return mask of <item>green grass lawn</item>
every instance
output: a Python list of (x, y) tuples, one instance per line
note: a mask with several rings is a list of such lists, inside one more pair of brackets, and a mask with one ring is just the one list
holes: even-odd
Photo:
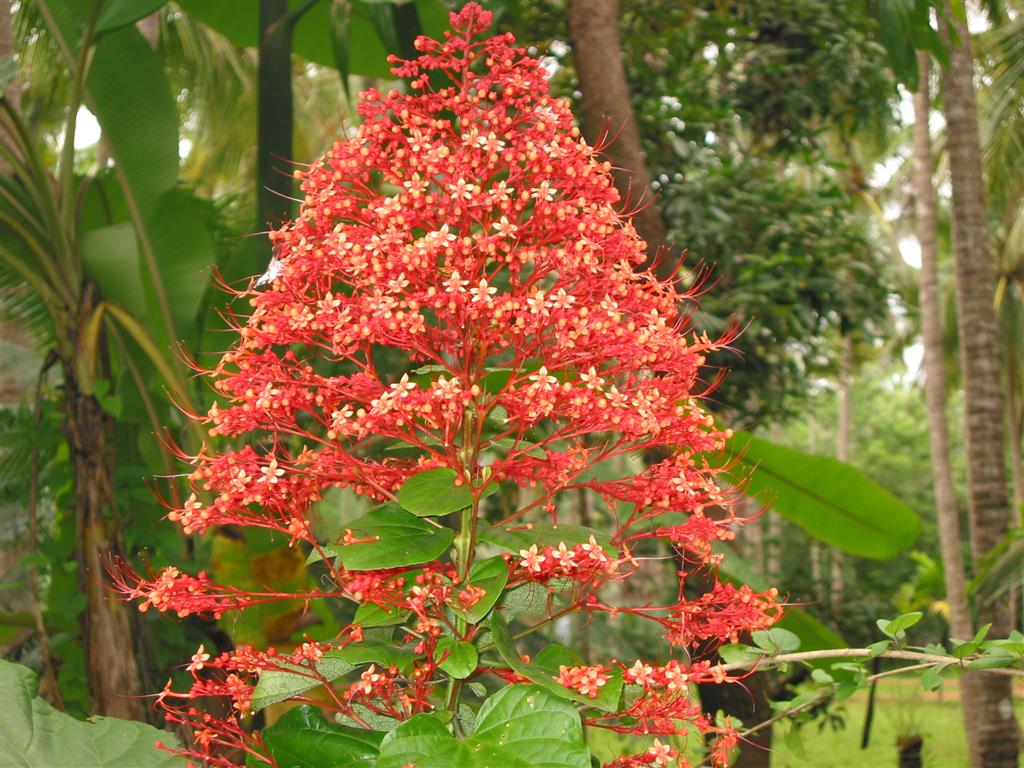
[[(845, 726), (842, 730), (819, 729), (817, 723), (811, 723), (802, 729), (804, 756), (797, 755), (782, 742), (787, 726), (777, 726), (774, 732), (773, 768), (895, 768), (897, 764), (896, 738), (901, 734), (918, 733), (924, 737), (923, 760), (924, 768), (966, 768), (968, 764), (965, 734), (955, 683), (946, 682), (942, 697), (927, 693), (914, 681), (885, 681), (879, 689), (869, 747), (862, 751), (859, 746), (866, 708), (867, 693), (858, 693), (835, 710), (845, 718)], [(593, 753), (605, 763), (626, 752), (642, 751), (650, 744), (650, 739), (627, 739), (595, 729), (588, 729), (588, 740)], [(1015, 701), (1018, 722), (1024, 722), (1024, 691), (1018, 686)]]

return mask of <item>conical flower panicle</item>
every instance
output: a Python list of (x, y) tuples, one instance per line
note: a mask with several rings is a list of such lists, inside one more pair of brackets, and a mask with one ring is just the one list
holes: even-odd
[[(298, 219), (269, 234), (279, 264), (265, 288), (245, 291), (253, 310), (233, 346), (209, 374), (221, 399), (204, 419), (211, 434), (243, 439), (247, 447), (193, 457), (193, 497), (169, 515), (192, 534), (223, 525), (263, 527), (319, 552), (378, 540), (349, 529), (339, 541), (316, 541), (310, 511), (329, 488), (348, 488), (405, 516), (395, 505), (406, 482), (430, 469), (450, 471), (452, 489), (468, 492), (475, 514), (469, 548), (488, 530), (524, 545), (506, 546), (507, 590), (527, 582), (557, 587), (570, 608), (656, 621), (669, 643), (696, 652), (771, 625), (779, 616), (774, 590), (764, 593), (717, 582), (712, 543), (733, 538), (739, 520), (708, 456), (720, 452), (728, 436), (702, 408), (700, 373), (707, 353), (726, 343), (688, 330), (696, 296), (642, 269), (646, 245), (617, 207), (609, 163), (581, 138), (567, 102), (549, 95), (543, 67), (514, 46), (511, 34), (482, 39), (491, 15), (472, 3), (456, 14), (443, 42), (419, 38), (420, 57), (393, 69), (412, 83), (411, 93), (362, 93), (361, 128), (299, 174), (304, 199)], [(397, 636), (416, 656), (408, 668), (376, 663), (350, 683), (329, 685), (323, 709), (358, 720), (365, 708), (401, 720), (443, 705), (438, 638), (453, 634), (472, 643), (481, 627), (463, 620), (488, 591), (466, 579), (469, 562), (444, 552), (437, 560), (372, 570), (329, 566), (328, 586), (298, 597), (342, 599), (407, 612), (411, 618)], [(363, 642), (363, 626), (352, 623), (330, 644), (307, 643), (291, 653), (245, 648), (212, 658), (201, 649), (189, 667), (196, 681), (191, 692), (160, 696), (170, 718), (196, 726), (195, 756), (212, 765), (231, 765), (240, 748), (268, 758), (261, 737), (242, 728), (260, 674), (299, 668), (321, 681), (321, 654)], [(721, 667), (709, 661), (563, 666), (553, 680), (585, 697), (596, 697), (614, 674), (640, 691), (621, 712), (585, 712), (588, 723), (624, 732), (676, 735), (690, 725), (722, 736), (714, 758), (723, 763), (735, 735), (707, 720), (689, 694), (691, 682), (730, 682)], [(681, 556), (682, 577), (706, 569), (713, 587), (705, 594), (663, 606), (611, 606), (599, 592), (602, 583), (627, 578), (642, 567), (631, 552), (646, 539), (665, 540)], [(121, 587), (149, 608), (211, 615), (292, 594), (249, 595), (173, 570), (150, 580), (126, 571)], [(582, 489), (603, 497), (615, 525), (607, 536), (558, 542), (558, 512)], [(636, 473), (616, 477), (603, 470), (638, 452), (667, 457)], [(614, 765), (669, 765), (681, 757), (657, 741), (651, 749)], [(234, 708), (227, 718), (201, 713), (195, 699), (225, 695)], [(532, 489), (512, 510), (486, 500), (498, 487)], [(529, 540), (533, 526), (546, 527), (554, 538)], [(510, 668), (498, 671), (507, 681), (523, 678)]]

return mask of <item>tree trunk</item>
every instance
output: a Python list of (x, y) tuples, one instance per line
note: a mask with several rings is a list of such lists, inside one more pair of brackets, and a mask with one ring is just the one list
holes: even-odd
[[(949, 46), (949, 63), (943, 72), (942, 82), (953, 197), (953, 223), (958, 332), (965, 401), (967, 468), (972, 553), (976, 561), (1005, 537), (1011, 519), (1005, 471), (1004, 410), (999, 363), (997, 322), (993, 306), (994, 272), (989, 247), (970, 39), (966, 24), (953, 13), (947, 0), (940, 27), (947, 44), (951, 37), (949, 23), (954, 24), (960, 43)], [(972, 761), (979, 768), (1017, 768), (1019, 729), (1013, 713), (1011, 678), (982, 673), (963, 677), (962, 686), (969, 697), (978, 696), (979, 706), (969, 714), (977, 739)], [(1008, 597), (981, 604), (978, 611), (978, 624), (992, 623), (991, 637), (1004, 637), (1010, 632)]]
[[(919, 290), (924, 358), (925, 385), (934, 493), (947, 602), (950, 610), (950, 631), (953, 638), (964, 640), (974, 635), (967, 595), (960, 523), (950, 461), (941, 307), (938, 281), (936, 204), (932, 179), (933, 165), (929, 127), (929, 84), (930, 54), (918, 52), (919, 86), (914, 95), (915, 120), (913, 130), (914, 186), (917, 237), (921, 251)], [(960, 692), (966, 732), (971, 753), (977, 755), (979, 747), (972, 714), (980, 709), (977, 686), (968, 685)]]
[(929, 104), (928, 82), (930, 59), (928, 53), (918, 53), (920, 87), (914, 96), (915, 120), (913, 130), (914, 172), (916, 231), (921, 250), (919, 289), (924, 357), (925, 385), (935, 498), (946, 591), (951, 613), (951, 633), (954, 638), (967, 639), (974, 634), (966, 593), (961, 534), (950, 462), (946, 393), (936, 242), (936, 206), (932, 181), (933, 165), (928, 124)]
[(123, 718), (145, 720), (146, 711), (135, 653), (134, 633), (129, 612), (132, 608), (111, 592), (105, 580), (104, 559), (119, 553), (113, 521), (109, 517), (113, 507), (109, 449), (106, 441), (113, 425), (95, 398), (81, 390), (73, 364), (64, 364), (65, 404), (65, 432), (74, 474), (79, 584), (88, 601), (83, 621), (89, 685), (94, 713)]
[[(847, 334), (842, 337), (841, 342), (838, 389), (838, 422), (836, 452), (836, 459), (845, 463), (851, 462), (851, 449), (852, 396), (851, 387), (854, 366), (852, 337)], [(833, 547), (830, 552), (829, 604), (834, 607), (837, 603), (841, 602), (845, 585), (843, 552)]]
[(293, 188), (291, 163), (293, 147), (293, 96), (291, 78), (291, 20), (288, 16), (288, 0), (259, 0), (260, 39), (258, 69), (258, 130), (257, 167), (258, 225), (276, 227), (291, 216)]
[(660, 211), (654, 201), (650, 175), (648, 171), (620, 50), (617, 0), (570, 0), (568, 7), (568, 22), (577, 76), (581, 92), (580, 111), (583, 135), (592, 146), (603, 146), (603, 151), (615, 168), (614, 180), (627, 212), (636, 211), (631, 220), (638, 233), (646, 242), (649, 263), (662, 278), (670, 274), (676, 266), (667, 259), (656, 260), (657, 253), (665, 244), (666, 232)]

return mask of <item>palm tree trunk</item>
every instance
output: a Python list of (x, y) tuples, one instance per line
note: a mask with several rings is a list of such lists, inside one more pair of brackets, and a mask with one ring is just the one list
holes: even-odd
[(77, 531), (77, 555), (80, 588), (87, 597), (87, 608), (83, 617), (88, 679), (94, 713), (123, 718), (145, 720), (141, 681), (135, 655), (134, 634), (128, 605), (112, 593), (105, 579), (104, 559), (119, 553), (112, 515), (113, 505), (108, 438), (113, 425), (95, 398), (81, 389), (73, 365), (64, 364), (65, 406), (65, 435), (69, 446), (74, 479)]
[[(851, 386), (854, 366), (853, 353), (853, 338), (848, 334), (842, 337), (840, 355), (838, 397), (838, 422), (836, 452), (836, 459), (847, 463), (851, 461), (851, 448), (852, 397)], [(843, 553), (839, 549), (832, 547), (830, 554), (829, 604), (834, 607), (841, 602), (845, 586)]]
[[(950, 457), (941, 313), (938, 277), (936, 234), (937, 230), (935, 195), (932, 181), (933, 165), (929, 126), (930, 95), (929, 88), (930, 57), (928, 53), (918, 52), (919, 86), (914, 96), (915, 121), (913, 128), (914, 179), (916, 230), (921, 252), (919, 290), (924, 357), (925, 386), (935, 502), (947, 600), (950, 611), (950, 631), (953, 638), (968, 639), (974, 634), (967, 596), (960, 523), (952, 475)], [(976, 755), (979, 746), (972, 715), (980, 706), (976, 687), (969, 684), (962, 691), (961, 699), (970, 752)]]
[[(968, 488), (972, 552), (975, 561), (1000, 542), (1007, 532), (1011, 519), (1005, 470), (1004, 408), (999, 368), (998, 331), (993, 305), (995, 281), (988, 236), (970, 37), (965, 22), (957, 18), (947, 0), (940, 27), (947, 44), (952, 38), (949, 25), (953, 24), (960, 44), (949, 45), (949, 62), (942, 75), (943, 98), (953, 196), (953, 221), (957, 311), (961, 368), (964, 383)], [(969, 730), (975, 729), (977, 746), (971, 758), (976, 768), (1017, 768), (1019, 731), (1013, 710), (1010, 678), (984, 673), (963, 677), (963, 691), (979, 704), (970, 714)], [(992, 637), (1006, 636), (1010, 632), (1008, 598), (994, 600), (978, 607), (978, 624), (991, 623)]]

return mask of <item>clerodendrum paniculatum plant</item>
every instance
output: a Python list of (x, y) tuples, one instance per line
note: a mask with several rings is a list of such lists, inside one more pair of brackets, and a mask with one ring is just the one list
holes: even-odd
[[(504, 35), (481, 40), (491, 15), (472, 3), (455, 16), (445, 42), (418, 39), (419, 59), (397, 64), (394, 74), (412, 80), (411, 94), (365, 92), (360, 130), (300, 174), (305, 199), (298, 219), (270, 234), (277, 255), (267, 287), (246, 290), (252, 310), (233, 347), (209, 373), (222, 400), (203, 419), (212, 434), (246, 438), (243, 449), (192, 456), (194, 496), (169, 515), (190, 534), (225, 525), (258, 527), (284, 533), (324, 569), (319, 588), (302, 594), (250, 593), (169, 567), (149, 580), (123, 567), (116, 575), (123, 591), (157, 610), (216, 617), (273, 599), (344, 600), (359, 605), (353, 621), (330, 643), (307, 642), (291, 650), (241, 648), (214, 657), (201, 647), (188, 667), (195, 679), (187, 693), (165, 689), (158, 699), (169, 720), (194, 726), (192, 757), (208, 765), (336, 766), (374, 764), (381, 768), (590, 766), (580, 724), (655, 737), (696, 731), (712, 740), (711, 761), (724, 766), (737, 733), (701, 713), (693, 683), (736, 684), (713, 654), (717, 647), (779, 618), (775, 589), (762, 593), (718, 581), (713, 541), (731, 539), (740, 520), (717, 483), (714, 462), (728, 436), (701, 407), (704, 355), (724, 344), (688, 329), (696, 291), (643, 270), (644, 244), (621, 211), (607, 161), (581, 139), (567, 102), (549, 97), (543, 68)], [(532, 660), (520, 655), (515, 640), (565, 614), (631, 615), (654, 623), (667, 641), (667, 663), (584, 660), (573, 650), (550, 644)], [(680, 565), (678, 592), (670, 605), (618, 605), (602, 587), (638, 574), (650, 562), (635, 552), (672, 552)], [(330, 488), (348, 488), (380, 504), (349, 524), (340, 540), (317, 541), (309, 513)], [(614, 527), (604, 532), (558, 522), (581, 492), (603, 500)], [(615, 766), (684, 764), (673, 748), (655, 739), (647, 751), (611, 762)], [(302, 702), (262, 733), (246, 719), (262, 706), (286, 700)], [(625, 477), (599, 471), (638, 451), (659, 459)], [(541, 619), (515, 625), (515, 603), (539, 591)], [(384, 357), (405, 375), (388, 377), (380, 369)]]

